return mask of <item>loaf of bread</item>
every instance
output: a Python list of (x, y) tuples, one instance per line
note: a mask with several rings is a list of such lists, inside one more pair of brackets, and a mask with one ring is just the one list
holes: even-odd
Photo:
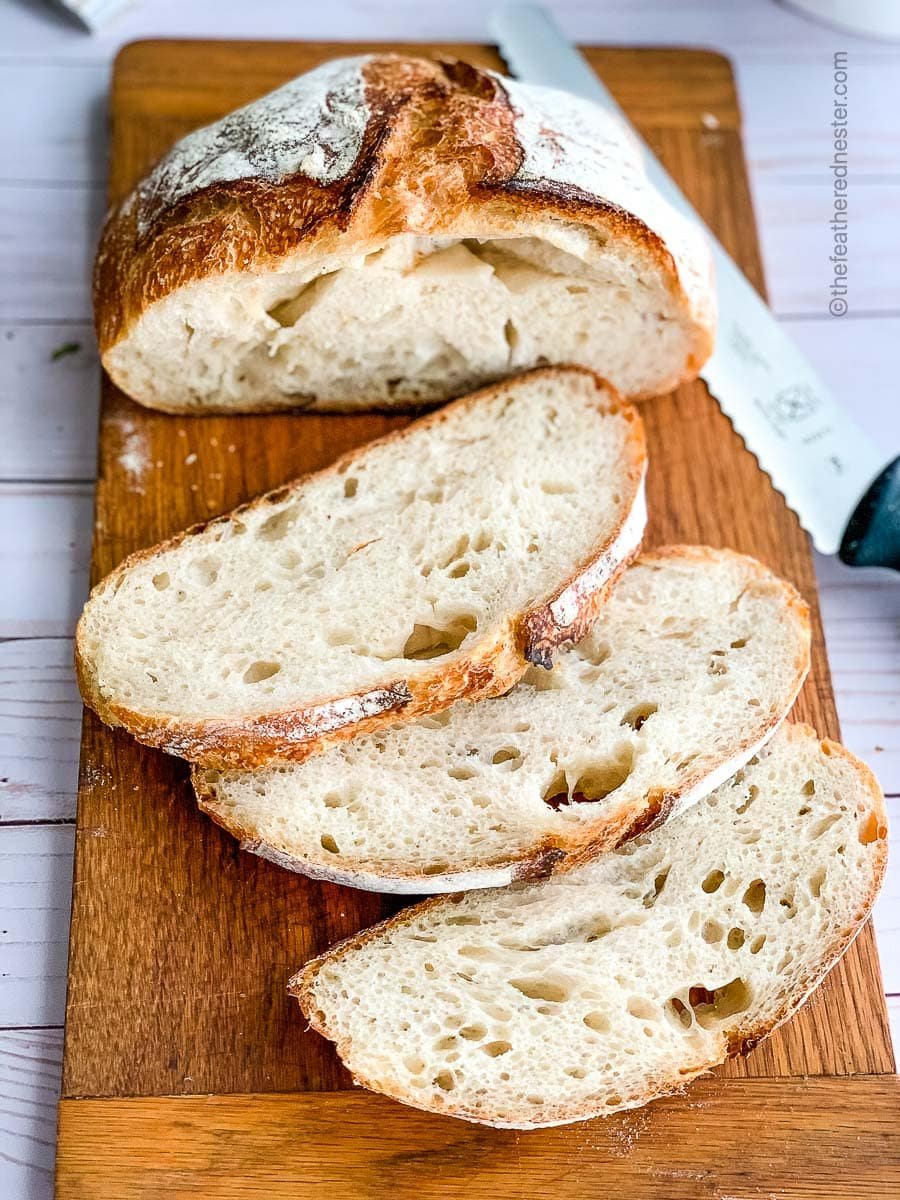
[(747, 1051), (794, 1012), (848, 947), (870, 911), (886, 866), (887, 836), (884, 802), (873, 774), (847, 751), (804, 727), (786, 726), (751, 765), (679, 817), (584, 868), (543, 882), (430, 900), (348, 941), (306, 966), (290, 984), (312, 1026), (331, 1040), (358, 1083), (417, 1107), (496, 1126), (524, 1128), (565, 1123), (638, 1106), (682, 1086), (731, 1055)]
[(596, 369), (628, 398), (658, 394), (695, 375), (711, 350), (715, 317), (709, 251), (703, 232), (669, 205), (648, 183), (633, 135), (616, 117), (581, 98), (521, 83), (465, 64), (383, 54), (334, 60), (179, 142), (108, 217), (95, 268), (95, 316), (103, 364), (122, 390), (145, 405), (170, 411), (239, 411), (302, 407), (345, 409), (418, 405), (446, 400), (535, 365), (574, 362)]
[(589, 371), (547, 367), (465, 398), (393, 435), (355, 451), (328, 468), (127, 560), (93, 590), (75, 635), (77, 666), (84, 700), (108, 723), (125, 727), (141, 740), (202, 763), (248, 767), (273, 758), (302, 758), (328, 741), (442, 710), (455, 701), (499, 694), (515, 683), (530, 663), (550, 667), (560, 644), (579, 640), (595, 618), (609, 586), (639, 547), (646, 519), (644, 502), (645, 444), (640, 417)]
[(196, 768), (193, 782), (203, 809), (257, 854), (315, 877), (375, 890), (418, 893), (492, 886), (572, 867), (678, 812), (731, 775), (765, 742), (788, 712), (810, 665), (808, 610), (794, 589), (753, 560), (729, 551), (680, 546), (644, 554), (625, 572), (589, 633), (549, 671), (535, 666), (509, 694), (488, 703), (459, 702), (443, 714), (331, 747), (302, 763), (224, 772)]

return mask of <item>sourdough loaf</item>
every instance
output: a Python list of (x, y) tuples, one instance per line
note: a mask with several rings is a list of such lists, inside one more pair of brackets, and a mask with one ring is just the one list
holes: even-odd
[(534, 365), (574, 361), (598, 370), (629, 398), (657, 394), (695, 375), (711, 350), (714, 319), (709, 252), (701, 229), (671, 208), (647, 181), (634, 137), (616, 117), (583, 99), (522, 83), (468, 65), (384, 54), (333, 60), (178, 143), (110, 215), (102, 236), (95, 268), (95, 315), (103, 364), (121, 389), (144, 404), (173, 411), (232, 411), (298, 407), (354, 409), (440, 402)]
[(306, 966), (290, 984), (313, 1028), (332, 1040), (357, 1082), (414, 1106), (491, 1125), (524, 1128), (565, 1123), (638, 1106), (681, 1087), (728, 1056), (747, 1051), (795, 1011), (846, 949), (870, 911), (886, 867), (887, 835), (884, 802), (872, 773), (845, 750), (804, 727), (786, 726), (750, 766), (678, 818), (584, 868), (543, 882), (428, 901), (340, 945)]
[(572, 867), (675, 813), (728, 777), (766, 741), (790, 709), (809, 666), (809, 622), (807, 608), (794, 589), (753, 560), (729, 551), (682, 546), (645, 553), (627, 570), (587, 635), (549, 671), (534, 666), (510, 693), (487, 703), (459, 702), (442, 714), (334, 746), (300, 764), (276, 764), (254, 770), (194, 770), (194, 784), (202, 808), (253, 851), (308, 875), (376, 890), (419, 893), (492, 886)]
[(645, 444), (640, 417), (589, 371), (548, 367), (465, 398), (393, 435), (345, 456), (333, 466), (127, 560), (93, 590), (76, 631), (76, 658), (83, 696), (106, 722), (127, 728), (139, 739), (202, 763), (248, 766), (273, 758), (301, 758), (327, 741), (444, 709), (456, 700), (497, 694), (511, 687), (531, 662), (550, 666), (559, 645), (582, 637), (617, 574), (636, 551), (644, 529)]

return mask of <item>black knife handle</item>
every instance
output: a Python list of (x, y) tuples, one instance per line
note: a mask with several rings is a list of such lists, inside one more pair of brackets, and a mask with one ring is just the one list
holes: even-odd
[(840, 560), (852, 566), (881, 566), (900, 570), (900, 457), (896, 457), (881, 473), (866, 492), (853, 514), (846, 528), (839, 552)]

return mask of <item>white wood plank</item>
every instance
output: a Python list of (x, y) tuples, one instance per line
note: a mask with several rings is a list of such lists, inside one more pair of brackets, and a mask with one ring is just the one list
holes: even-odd
[[(833, 68), (832, 55), (822, 50), (811, 58), (794, 44), (786, 43), (782, 52), (753, 57), (740, 56), (735, 63), (744, 120), (743, 132), (752, 174), (760, 179), (766, 176), (810, 180), (825, 188), (833, 151), (832, 110)], [(900, 107), (900, 54), (876, 58), (850, 50), (848, 69), (852, 90), (847, 102), (851, 116), (850, 157), (853, 185), (900, 178), (900, 127), (896, 115)], [(832, 48), (841, 46), (836, 36)]]
[(3, 1110), (0, 1119), (0, 1195), (11, 1200), (47, 1200), (51, 1197), (55, 1156), (57, 1102), (60, 1092), (63, 1035), (61, 1030), (0, 1031), (0, 1106)]
[(106, 105), (109, 71), (107, 64), (84, 64), (76, 61), (62, 64), (7, 62), (0, 64), (0, 112), (15, 113), (15, 119), (4, 121), (0, 127), (0, 184), (11, 181), (66, 183), (99, 182), (105, 178)]
[(0, 1027), (20, 1027), (63, 1024), (64, 1014), (68, 932), (71, 904), (72, 859), (75, 834), (73, 825), (0, 826), (0, 947), (4, 966), (0, 975)]
[(100, 368), (91, 324), (76, 325), (0, 325), (0, 435), (0, 479), (35, 480), (86, 480), (95, 477)]
[[(758, 175), (753, 180), (753, 194), (771, 304), (777, 314), (826, 315), (830, 298), (829, 287), (835, 276), (829, 258), (833, 252), (833, 239), (829, 224), (834, 209), (825, 163), (818, 181), (795, 181)], [(848, 297), (849, 312), (860, 315), (879, 312), (896, 314), (899, 306), (896, 282), (900, 268), (900, 241), (891, 234), (886, 215), (900, 212), (900, 180), (875, 187), (857, 187), (850, 193)], [(847, 319), (835, 319), (831, 332), (848, 346)]]
[(61, 188), (35, 184), (0, 188), (0, 229), (14, 232), (0, 239), (0, 321), (89, 321), (91, 316), (90, 277), (93, 254), (105, 210), (103, 191), (99, 188)]
[(887, 1000), (888, 1016), (890, 1024), (895, 1059), (900, 1066), (900, 996), (889, 996)]
[(0, 822), (74, 819), (82, 707), (75, 680), (72, 639), (43, 639), (0, 643), (0, 759), (3, 775), (0, 779)]
[[(874, 921), (885, 992), (900, 996), (900, 860), (900, 798), (892, 798), (887, 801), (889, 821), (889, 860), (884, 885), (875, 907)], [(900, 1049), (900, 1042), (895, 1041), (895, 1045)]]
[(0, 543), (0, 638), (39, 637), (69, 636), (87, 593), (93, 504), (93, 485), (56, 485), (0, 484), (0, 529), (3, 533)]

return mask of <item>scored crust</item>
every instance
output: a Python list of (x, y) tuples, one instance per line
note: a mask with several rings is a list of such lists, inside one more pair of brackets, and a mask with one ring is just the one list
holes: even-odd
[[(116, 382), (127, 391), (127, 373), (110, 354), (152, 306), (186, 285), (229, 272), (279, 272), (346, 251), (365, 253), (401, 233), (430, 237), (468, 237), (480, 228), (493, 237), (518, 236), (533, 221), (572, 222), (630, 245), (640, 260), (660, 271), (684, 318), (689, 344), (682, 369), (653, 389), (657, 395), (696, 375), (712, 350), (715, 316), (709, 252), (699, 228), (669, 206), (645, 180), (629, 130), (591, 103), (548, 89), (530, 87), (458, 61), (436, 61), (387, 54), (337, 60), (287, 85), (298, 89), (295, 103), (310, 119), (301, 132), (271, 123), (273, 94), (180, 143), (107, 217), (93, 270), (95, 320), (102, 361)], [(339, 145), (327, 145), (329, 112), (343, 105), (353, 115)], [(237, 155), (243, 160), (241, 170), (222, 166)], [(607, 158), (623, 160), (618, 175)], [(272, 146), (274, 166), (263, 152)], [(167, 411), (164, 401), (145, 400)]]
[[(348, 453), (317, 475), (340, 473), (376, 445), (404, 439), (446, 421), (490, 398), (512, 390), (528, 375), (564, 381), (573, 371), (592, 380), (598, 393), (597, 412), (619, 414), (627, 423), (627, 462), (622, 462), (621, 507), (613, 529), (550, 595), (520, 613), (448, 663), (407, 677), (400, 676), (365, 692), (329, 698), (276, 713), (190, 720), (138, 712), (103, 696), (85, 641), (86, 607), (75, 631), (76, 676), (83, 698), (105, 723), (126, 728), (140, 741), (206, 766), (249, 768), (277, 758), (300, 761), (326, 744), (374, 731), (400, 718), (406, 720), (438, 712), (459, 699), (477, 700), (504, 693), (519, 679), (530, 663), (549, 666), (558, 647), (581, 639), (597, 616), (605, 598), (618, 577), (638, 551), (646, 523), (645, 484), (647, 460), (644, 427), (636, 409), (620, 402), (614, 389), (594, 373), (582, 367), (547, 367), (507, 380), (456, 401), (400, 430)], [(249, 510), (283, 500), (304, 486), (309, 474), (210, 521), (200, 523), (151, 548), (130, 555), (92, 590), (88, 603), (115, 584), (131, 567), (221, 523), (233, 522)]]
[[(855, 770), (862, 789), (867, 795), (878, 830), (878, 842), (870, 886), (860, 902), (852, 920), (825, 945), (818, 946), (818, 956), (803, 981), (788, 992), (782, 990), (774, 1015), (754, 1024), (748, 1017), (723, 1031), (722, 1054), (704, 1061), (683, 1064), (674, 1075), (650, 1078), (641, 1094), (625, 1095), (617, 1108), (555, 1105), (536, 1115), (531, 1109), (512, 1120), (492, 1120), (463, 1105), (455, 1106), (446, 1099), (441, 1108), (427, 1103), (420, 1094), (394, 1087), (388, 1081), (366, 1077), (351, 1071), (356, 1084), (414, 1107), (498, 1128), (530, 1129), (567, 1124), (642, 1106), (665, 1095), (681, 1093), (689, 1082), (733, 1057), (747, 1054), (796, 1013), (842, 957), (867, 921), (884, 878), (887, 862), (887, 813), (883, 793), (871, 769), (839, 743), (823, 738), (820, 743), (825, 754), (841, 757)], [(312, 1030), (331, 1041), (340, 1060), (347, 1066), (348, 1040), (330, 1026), (328, 1014), (317, 1006), (314, 994), (315, 980), (321, 970), (390, 930), (414, 923), (423, 913), (436, 906), (452, 904), (463, 896), (433, 896), (337, 943), (327, 951), (306, 963), (288, 982), (287, 992), (296, 999)], [(781, 735), (790, 741), (819, 737), (812, 727), (802, 723), (786, 723)]]
[(712, 560), (726, 555), (742, 562), (749, 576), (757, 576), (781, 592), (785, 613), (792, 612), (802, 632), (803, 650), (796, 662), (794, 678), (780, 707), (772, 710), (763, 726), (737, 744), (732, 755), (708, 771), (695, 771), (676, 788), (664, 791), (657, 789), (601, 824), (578, 830), (569, 827), (538, 841), (515, 856), (468, 858), (463, 845), (452, 870), (437, 874), (425, 874), (412, 862), (392, 864), (389, 872), (380, 864), (362, 859), (356, 867), (334, 866), (322, 861), (299, 857), (260, 838), (259, 831), (240, 822), (217, 802), (217, 787), (198, 766), (192, 766), (191, 781), (201, 810), (240, 842), (242, 848), (282, 867), (323, 881), (380, 892), (417, 895), (426, 892), (450, 892), (503, 886), (513, 882), (534, 880), (573, 869), (674, 817), (733, 775), (767, 744), (790, 712), (809, 669), (810, 620), (808, 606), (792, 585), (772, 575), (762, 564), (748, 556), (701, 546), (673, 545), (642, 552), (636, 563), (675, 559)]

